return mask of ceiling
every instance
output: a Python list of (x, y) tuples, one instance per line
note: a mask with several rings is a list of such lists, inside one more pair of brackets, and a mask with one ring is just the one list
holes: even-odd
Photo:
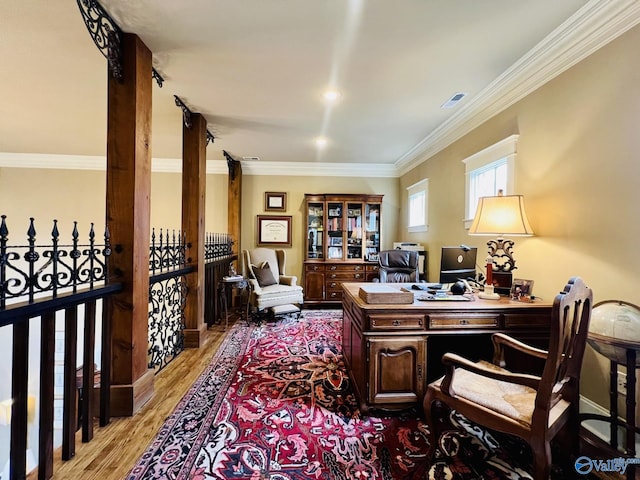
[[(153, 53), (154, 68), (166, 79), (162, 88), (153, 86), (152, 156), (156, 159), (178, 159), (181, 155), (182, 111), (173, 102), (176, 94), (191, 111), (203, 114), (216, 141), (207, 147), (208, 160), (223, 160), (223, 149), (237, 158), (260, 157), (244, 163), (250, 166), (269, 165), (272, 172), (302, 169), (338, 173), (350, 168), (382, 175), (398, 174), (443, 147), (640, 21), (640, 16), (632, 0), (609, 2), (578, 0), (399, 0), (135, 0), (102, 0), (102, 5), (124, 32), (136, 33)], [(5, 95), (0, 105), (0, 152), (3, 158), (26, 158), (16, 154), (72, 155), (77, 162), (106, 155), (107, 62), (93, 42), (83, 22), (79, 4), (84, 0), (22, 0), (0, 2), (0, 84)], [(452, 109), (441, 109), (441, 105), (459, 91), (468, 94)], [(342, 95), (331, 105), (321, 97), (326, 88), (336, 88)], [(327, 137), (327, 147), (319, 150), (313, 141), (319, 136)]]

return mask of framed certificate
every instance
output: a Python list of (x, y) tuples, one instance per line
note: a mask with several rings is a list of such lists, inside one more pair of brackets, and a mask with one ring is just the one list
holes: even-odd
[(258, 246), (291, 246), (291, 226), (292, 216), (281, 216), (259, 215), (257, 217)]
[(265, 192), (265, 211), (277, 211), (286, 212), (286, 192)]

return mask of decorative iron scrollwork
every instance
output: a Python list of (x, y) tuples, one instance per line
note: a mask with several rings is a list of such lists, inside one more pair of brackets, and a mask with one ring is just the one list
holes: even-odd
[(164, 79), (160, 74), (155, 68), (152, 68), (152, 77), (157, 83), (160, 88), (164, 87), (163, 86)]
[(50, 245), (37, 245), (37, 235), (35, 225), (35, 220), (31, 217), (27, 233), (27, 245), (9, 245), (9, 232), (6, 221), (6, 215), (2, 215), (0, 222), (0, 308), (4, 308), (8, 299), (26, 298), (30, 303), (43, 294), (48, 293), (55, 297), (63, 291), (76, 292), (79, 287), (86, 286), (93, 288), (95, 283), (107, 281), (108, 275), (106, 261), (111, 254), (110, 237), (109, 231), (105, 228), (104, 245), (96, 244), (94, 224), (91, 223), (88, 243), (81, 243), (76, 221), (71, 234), (72, 244), (61, 244), (57, 220), (53, 221)]
[(501, 272), (510, 272), (516, 269), (515, 260), (513, 257), (513, 251), (514, 241), (506, 239), (498, 238), (495, 240), (491, 240), (486, 243), (489, 248), (489, 256), (493, 257), (494, 271)]
[(223, 150), (223, 154), (225, 157), (227, 161), (228, 169), (229, 173), (229, 177), (232, 182), (235, 178), (236, 170), (236, 166), (239, 162), (233, 158), (233, 156), (225, 150)]
[(164, 272), (169, 270), (184, 267), (191, 259), (186, 257), (186, 251), (190, 246), (186, 241), (186, 235), (178, 231), (176, 235), (175, 229), (170, 236), (169, 229), (164, 232), (161, 228), (158, 237), (157, 235), (154, 227), (151, 234), (150, 254), (149, 263), (150, 273), (155, 274), (159, 272)]
[(149, 289), (149, 300), (150, 304), (148, 325), (149, 331), (148, 367), (156, 369), (156, 373), (163, 368), (184, 349), (185, 309), (187, 293), (187, 284), (185, 275), (180, 275), (151, 283)]
[(77, 0), (84, 22), (95, 44), (108, 61), (109, 68), (115, 79), (123, 80), (123, 71), (121, 61), (121, 40), (122, 32), (120, 28), (99, 3), (95, 0)]
[(204, 251), (206, 263), (222, 259), (231, 256), (233, 253), (233, 243), (234, 243), (230, 234), (214, 233), (205, 233), (205, 249)]
[(214, 143), (215, 137), (207, 128), (206, 135), (206, 143), (207, 145), (210, 143)]
[(192, 127), (192, 117), (191, 119), (192, 112), (177, 95), (174, 95), (175, 102), (176, 106), (181, 107), (183, 114), (183, 123), (186, 128), (191, 129)]

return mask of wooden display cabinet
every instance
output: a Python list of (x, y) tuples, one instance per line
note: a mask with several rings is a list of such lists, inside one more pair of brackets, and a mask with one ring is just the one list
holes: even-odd
[(304, 267), (304, 287), (305, 303), (339, 303), (342, 298), (342, 282), (351, 281), (371, 281), (377, 277), (378, 257), (380, 250), (380, 230), (382, 195), (352, 194), (305, 194), (305, 233), (307, 240)]

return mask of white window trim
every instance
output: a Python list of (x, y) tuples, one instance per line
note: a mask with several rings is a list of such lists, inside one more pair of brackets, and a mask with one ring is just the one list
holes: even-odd
[(470, 173), (502, 158), (507, 158), (507, 191), (503, 194), (508, 195), (513, 193), (515, 188), (515, 160), (517, 152), (517, 143), (519, 138), (519, 134), (514, 134), (468, 157), (462, 161), (465, 165), (465, 209), (464, 228), (469, 229), (473, 220), (470, 216), (469, 206), (470, 186)]
[[(407, 215), (406, 219), (408, 232), (424, 232), (428, 231), (428, 217), (429, 195), (429, 183), (428, 179), (424, 179), (406, 188), (407, 192)], [(420, 191), (424, 191), (425, 196), (424, 221), (423, 225), (409, 226), (410, 208), (410, 197)]]

